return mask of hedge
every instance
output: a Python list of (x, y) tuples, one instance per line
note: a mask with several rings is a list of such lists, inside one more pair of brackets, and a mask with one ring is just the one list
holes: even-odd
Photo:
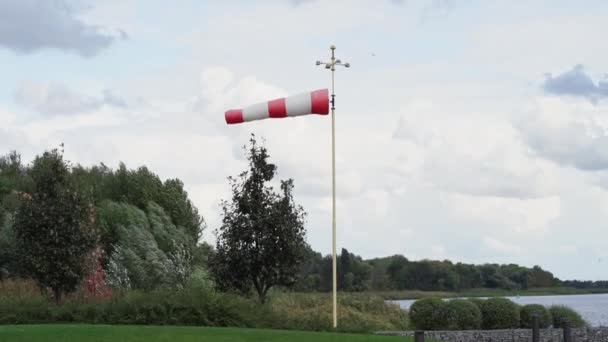
[(538, 314), (539, 318), (539, 327), (544, 329), (545, 328), (549, 328), (552, 324), (552, 317), (550, 312), (543, 305), (535, 304), (529, 304), (522, 307), (520, 311), (521, 327), (529, 329), (533, 328), (533, 316)]
[(453, 299), (441, 308), (443, 312), (441, 312), (443, 319), (443, 321), (447, 323), (447, 329), (452, 330), (473, 330), (481, 328), (482, 316), (480, 308), (470, 301), (462, 299)]
[(506, 298), (490, 298), (483, 303), (481, 307), (482, 317), (482, 329), (507, 329), (519, 327), (520, 319), (520, 314), (518, 305)]
[(481, 298), (468, 298), (467, 300), (474, 304), (481, 310), (481, 307), (485, 301), (485, 299)]
[(423, 330), (441, 330), (447, 328), (447, 323), (443, 314), (447, 303), (438, 298), (424, 298), (419, 300), (418, 300), (411, 305), (409, 313), (411, 323), (415, 326), (416, 329)]

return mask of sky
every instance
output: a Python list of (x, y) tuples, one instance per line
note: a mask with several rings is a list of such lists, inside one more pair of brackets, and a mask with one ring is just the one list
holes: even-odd
[(294, 178), (296, 200), (307, 212), (308, 243), (318, 252), (331, 253), (331, 122), (328, 116), (310, 116), (226, 126), (224, 110), (329, 86), (331, 74), (314, 62), (329, 59), (331, 44), (337, 45), (336, 56), (352, 68), (336, 70), (337, 246), (367, 258), (401, 254), (415, 261), (426, 258), (476, 263), (516, 263), (528, 266), (539, 265), (563, 279), (608, 279), (608, 46), (604, 40), (608, 27), (608, 2), (598, 1), (348, 0), (175, 1), (145, 0), (0, 0), (0, 154), (17, 149), (28, 162), (40, 153), (64, 143), (66, 160), (86, 166), (102, 163), (116, 168), (121, 160), (133, 169), (144, 164), (163, 178), (180, 178), (208, 224), (203, 239), (214, 244), (214, 231), (221, 223), (220, 200), (231, 198), (227, 178), (247, 169), (242, 147), (252, 132), (264, 141), (281, 179)]

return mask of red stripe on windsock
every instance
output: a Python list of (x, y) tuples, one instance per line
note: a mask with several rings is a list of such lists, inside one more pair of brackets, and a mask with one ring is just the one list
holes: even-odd
[(227, 124), (235, 124), (244, 122), (243, 118), (243, 114), (241, 109), (232, 109), (234, 110), (229, 110), (225, 112), (225, 117)]
[(280, 118), (285, 117), (287, 116), (287, 112), (285, 98), (282, 98), (278, 99), (272, 100), (268, 102), (268, 109), (269, 117), (272, 118)]
[(320, 90), (316, 90), (311, 92), (311, 113), (325, 115), (329, 113), (329, 100), (328, 89), (322, 89)]

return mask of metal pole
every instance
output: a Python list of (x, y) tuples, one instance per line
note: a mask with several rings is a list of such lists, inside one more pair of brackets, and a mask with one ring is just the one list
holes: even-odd
[(535, 314), (531, 317), (533, 318), (533, 322), (532, 341), (534, 342), (538, 342), (540, 341), (539, 326), (539, 316), (538, 314)]
[(414, 337), (414, 341), (417, 342), (424, 342), (425, 340), (425, 335), (424, 331), (415, 331)]
[(571, 342), (572, 340), (571, 329), (570, 322), (569, 321), (565, 321), (563, 324), (563, 341), (566, 342)]
[(334, 329), (337, 328), (338, 321), (337, 316), (337, 270), (336, 235), (336, 183), (335, 160), (335, 66), (340, 65), (346, 67), (350, 67), (350, 63), (343, 63), (338, 59), (335, 58), (335, 51), (336, 47), (333, 45), (330, 47), (331, 51), (331, 60), (328, 64), (320, 61), (315, 62), (318, 65), (324, 65), (326, 69), (330, 69), (332, 73), (331, 96), (331, 108), (332, 154), (332, 271), (333, 317), (333, 325)]
[(333, 295), (333, 325), (334, 329), (337, 328), (337, 268), (336, 245), (336, 187), (335, 164), (335, 94), (334, 90), (335, 68), (335, 58), (334, 54), (335, 46), (331, 46), (332, 55), (331, 59), (332, 65), (331, 69), (332, 73), (332, 106), (331, 110), (332, 124), (332, 263)]

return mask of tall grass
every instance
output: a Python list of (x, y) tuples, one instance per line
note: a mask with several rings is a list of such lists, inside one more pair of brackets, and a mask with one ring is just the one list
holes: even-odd
[(37, 297), (41, 296), (41, 292), (39, 288), (35, 282), (31, 280), (5, 280), (0, 282), (0, 300), (3, 298), (30, 298)]
[[(397, 304), (387, 304), (381, 297), (368, 295), (369, 296), (354, 295), (343, 293), (338, 293), (338, 312), (339, 330), (351, 332), (365, 332), (385, 330), (406, 330), (408, 326), (407, 314)], [(332, 298), (330, 294), (317, 294), (283, 293), (274, 295), (270, 302), (272, 312), (280, 317), (280, 328), (323, 331), (332, 330), (333, 317), (332, 312)]]
[[(272, 294), (268, 303), (262, 305), (253, 300), (233, 294), (216, 292), (206, 287), (192, 286), (179, 291), (168, 290), (148, 292), (131, 291), (123, 293), (115, 293), (111, 299), (102, 300), (88, 299), (76, 295), (68, 297), (63, 304), (57, 305), (42, 295), (32, 283), (27, 282), (20, 287), (18, 282), (0, 283), (0, 324), (80, 323), (107, 324), (176, 325), (293, 329), (298, 330), (332, 331), (332, 303), (330, 294), (304, 294), (276, 292)], [(381, 330), (404, 330), (408, 327), (407, 316), (397, 305), (386, 304), (381, 297), (339, 294), (339, 330), (343, 332), (371, 332)]]

